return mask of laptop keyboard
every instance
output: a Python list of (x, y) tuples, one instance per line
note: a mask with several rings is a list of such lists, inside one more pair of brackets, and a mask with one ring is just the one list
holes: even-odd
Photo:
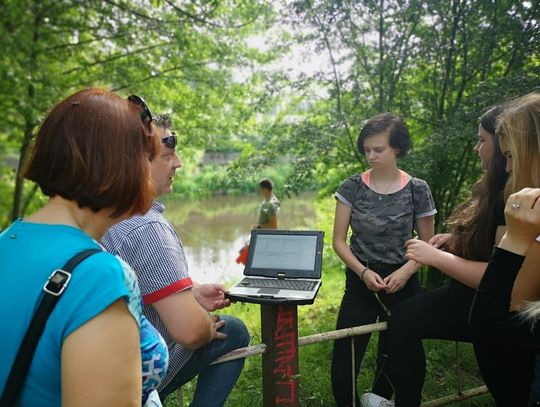
[(316, 283), (311, 281), (301, 280), (285, 279), (287, 280), (273, 279), (244, 278), (240, 283), (240, 286), (256, 288), (266, 288), (285, 289), (290, 290), (311, 291), (315, 287)]

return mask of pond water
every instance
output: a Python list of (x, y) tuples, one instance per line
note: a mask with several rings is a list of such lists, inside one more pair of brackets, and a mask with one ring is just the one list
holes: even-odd
[[(258, 208), (261, 202), (261, 198), (255, 195), (237, 197), (229, 196), (221, 196), (200, 200), (194, 200), (178, 198), (165, 200), (166, 208), (165, 216), (173, 224), (182, 240), (185, 250), (191, 277), (199, 283), (219, 282), (220, 283), (233, 282), (241, 277), (244, 265), (235, 263), (239, 250), (248, 242), (251, 228), (256, 225), (258, 217)], [(280, 229), (315, 229), (316, 213), (315, 205), (316, 193), (304, 193), (297, 196), (286, 199), (282, 202), (278, 218), (278, 225)]]

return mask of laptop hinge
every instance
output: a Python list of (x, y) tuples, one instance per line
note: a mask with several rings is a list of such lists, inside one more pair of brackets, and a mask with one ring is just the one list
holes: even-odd
[(286, 277), (285, 274), (286, 273), (280, 272), (277, 273), (277, 278), (280, 279), (284, 279)]

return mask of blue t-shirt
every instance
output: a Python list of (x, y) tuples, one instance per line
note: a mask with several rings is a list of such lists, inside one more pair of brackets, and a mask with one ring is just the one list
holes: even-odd
[[(3, 356), (0, 365), (0, 389), (3, 391), (8, 374), (22, 339), (42, 297), (42, 288), (52, 271), (63, 266), (71, 257), (86, 249), (101, 247), (93, 239), (80, 230), (69, 226), (40, 224), (16, 221), (0, 235), (0, 333), (0, 348)], [(140, 294), (134, 272), (111, 253), (103, 252), (92, 255), (81, 263), (74, 271), (69, 285), (50, 316), (38, 346), (19, 400), (21, 406), (61, 406), (61, 383), (60, 358), (63, 341), (74, 331), (119, 299), (124, 297), (135, 320), (140, 324), (141, 312)]]

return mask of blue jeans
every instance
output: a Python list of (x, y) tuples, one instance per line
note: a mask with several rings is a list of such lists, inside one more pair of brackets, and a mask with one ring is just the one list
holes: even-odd
[(216, 359), (235, 349), (247, 346), (250, 340), (250, 336), (245, 325), (240, 319), (226, 315), (221, 315), (220, 319), (226, 322), (219, 331), (228, 335), (225, 340), (217, 339), (196, 350), (191, 357), (166, 387), (159, 393), (162, 400), (168, 395), (198, 375), (197, 385), (191, 405), (193, 407), (207, 407), (222, 406), (236, 382), (244, 365), (244, 358), (214, 365), (209, 365)]

